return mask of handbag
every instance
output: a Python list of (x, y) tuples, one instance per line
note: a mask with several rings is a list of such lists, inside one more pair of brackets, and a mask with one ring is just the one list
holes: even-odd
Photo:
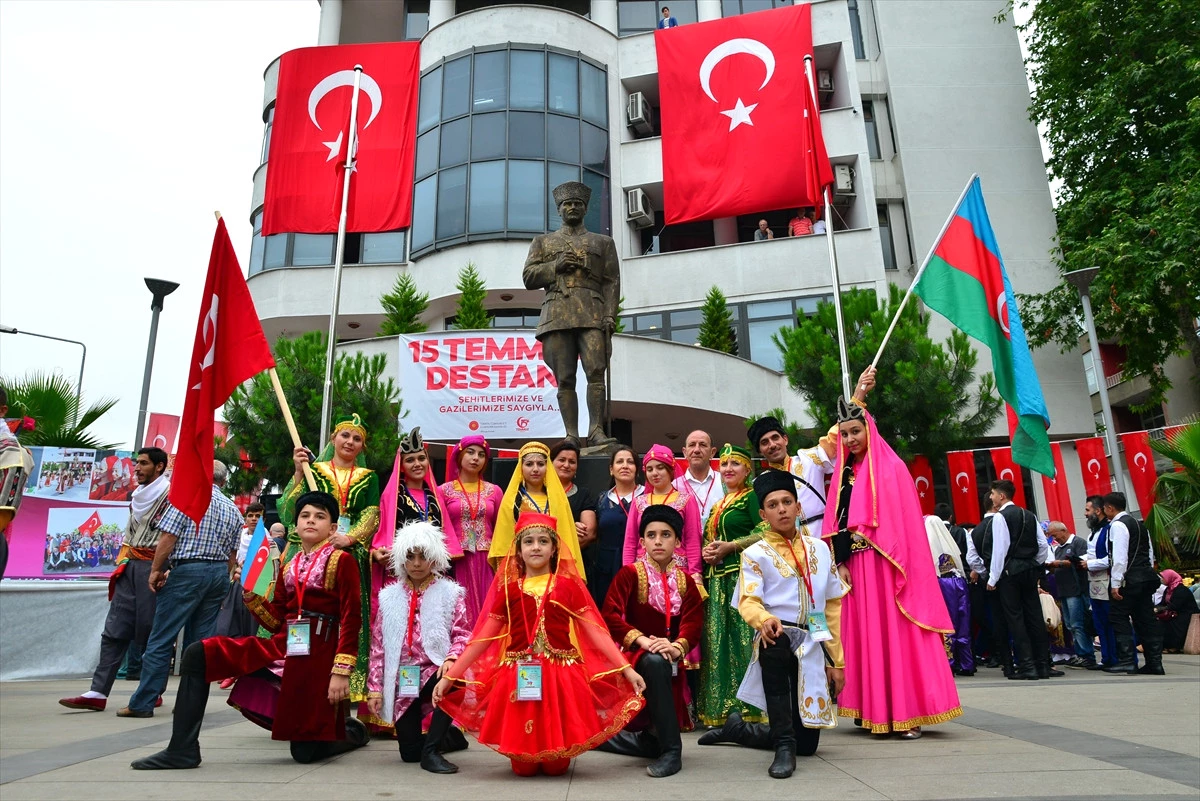
[(1200, 614), (1192, 614), (1186, 636), (1183, 649), (1183, 654), (1196, 655), (1200, 655)]
[(1039, 597), (1042, 609), (1042, 616), (1049, 632), (1054, 632), (1060, 627), (1062, 622), (1060, 609), (1053, 597), (1047, 594), (1040, 594)]

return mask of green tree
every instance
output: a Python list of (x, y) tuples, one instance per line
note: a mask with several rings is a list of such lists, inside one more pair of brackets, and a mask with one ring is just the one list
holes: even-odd
[[(333, 374), (333, 417), (354, 412), (360, 413), (368, 431), (368, 440), (365, 456), (367, 466), (386, 476), (390, 472), (398, 442), (398, 421), (403, 415), (395, 381), (382, 378), (388, 362), (382, 353), (369, 358), (360, 353), (339, 353), (336, 358)], [(265, 479), (272, 485), (283, 486), (293, 474), (292, 441), (279, 409), (268, 374), (262, 373), (236, 389), (224, 409), (231, 443), (245, 451), (253, 465), (239, 481), (251, 482)], [(294, 339), (280, 338), (274, 348), (277, 371), (303, 443), (317, 454), (322, 450), (328, 438), (319, 432), (327, 337), (321, 332), (310, 332)]]
[(620, 296), (618, 303), (617, 312), (616, 316), (614, 334), (625, 333), (625, 326), (623, 317), (625, 300), (624, 296)]
[[(1196, 320), (1200, 315), (1200, 179), (1200, 60), (1197, 49), (1197, 10), (1194, 0), (1036, 0), (1017, 0), (1033, 12), (1022, 29), (1029, 46), (1028, 66), (1034, 87), (1030, 116), (1044, 132), (1050, 147), (1049, 173), (1060, 185), (1056, 210), (1060, 252), (1054, 256), (1062, 272), (1100, 267), (1091, 292), (1099, 337), (1115, 340), (1126, 349), (1125, 373), (1148, 376), (1151, 391), (1140, 409), (1158, 405), (1171, 384), (1160, 368), (1168, 357), (1190, 351), (1193, 363), (1200, 369), (1200, 348), (1196, 347)], [(1022, 316), (1033, 345), (1057, 342), (1065, 350), (1078, 345), (1081, 305), (1074, 289), (1062, 282), (1046, 294), (1021, 297)]]
[(702, 319), (698, 337), (698, 344), (702, 347), (737, 356), (738, 348), (732, 313), (728, 308), (726, 298), (715, 284), (710, 290), (701, 309)]
[(469, 262), (464, 269), (460, 271), (456, 288), (460, 294), (456, 307), (456, 315), (455, 328), (459, 330), (475, 330), (489, 328), (491, 323), (485, 304), (487, 292), (486, 287), (474, 264)]
[(96, 403), (83, 407), (77, 398), (75, 385), (61, 375), (32, 371), (18, 379), (2, 379), (7, 392), (10, 417), (31, 417), (36, 423), (35, 430), (19, 432), (18, 440), (27, 447), (41, 446), (106, 449), (117, 448), (118, 444), (101, 441), (88, 429), (118, 403), (116, 398), (103, 398)]
[[(878, 364), (879, 382), (867, 400), (883, 436), (903, 459), (922, 453), (933, 461), (950, 451), (969, 447), (987, 431), (1003, 409), (991, 372), (976, 377), (977, 356), (966, 334), (955, 328), (943, 345), (932, 341), (928, 333), (928, 315), (911, 302), (906, 308)], [(797, 326), (782, 328), (773, 338), (783, 355), (785, 373), (792, 387), (806, 397), (808, 413), (818, 422), (818, 431), (825, 431), (835, 420), (836, 401), (842, 390), (833, 303), (823, 302), (812, 315), (799, 319)], [(888, 301), (878, 303), (874, 291), (853, 289), (842, 294), (851, 381), (871, 362), (901, 300), (902, 291), (890, 284)]]
[(429, 294), (419, 292), (411, 273), (405, 272), (398, 276), (392, 289), (380, 297), (380, 302), (385, 312), (385, 318), (380, 328), (378, 336), (388, 336), (426, 332), (428, 325), (420, 320), (429, 306)]
[(1169, 565), (1177, 565), (1186, 560), (1192, 561), (1200, 557), (1200, 423), (1193, 422), (1169, 439), (1151, 441), (1151, 447), (1177, 464), (1182, 469), (1166, 471), (1160, 474), (1155, 483), (1155, 503), (1145, 520), (1154, 540), (1155, 552)]

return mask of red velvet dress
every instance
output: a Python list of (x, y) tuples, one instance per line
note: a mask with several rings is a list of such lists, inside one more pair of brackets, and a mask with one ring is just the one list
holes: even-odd
[[(256, 598), (247, 605), (264, 627), (275, 633), (270, 639), (255, 637), (212, 637), (204, 640), (207, 682), (250, 674), (285, 659), (280, 693), (271, 728), (273, 740), (328, 741), (345, 739), (346, 703), (331, 706), (326, 697), (331, 674), (349, 676), (355, 665), (361, 621), (361, 602), (358, 565), (353, 557), (326, 544), (307, 554), (297, 554), (283, 571), (283, 580), (277, 584), (274, 602)], [(310, 619), (310, 653), (305, 656), (286, 656), (287, 622), (300, 617), (301, 607)]]
[[(643, 558), (622, 568), (614, 577), (606, 598), (602, 614), (613, 639), (622, 647), (631, 664), (636, 665), (645, 652), (634, 643), (639, 636), (664, 637), (673, 643), (680, 643), (684, 655), (701, 640), (704, 623), (703, 602), (692, 578), (676, 565), (672, 567), (679, 598), (677, 610), (668, 617), (664, 610), (651, 605), (650, 581), (661, 581), (662, 572), (648, 570)], [(686, 671), (681, 668), (672, 680), (673, 695), (681, 732), (695, 728), (688, 711)], [(630, 728), (635, 730), (649, 724), (638, 719)], [(666, 597), (656, 592), (655, 597)]]

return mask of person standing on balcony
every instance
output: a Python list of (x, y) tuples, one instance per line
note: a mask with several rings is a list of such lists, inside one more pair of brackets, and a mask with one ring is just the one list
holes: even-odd
[(669, 7), (664, 6), (661, 10), (661, 17), (657, 23), (657, 29), (665, 29), (677, 27), (679, 23), (675, 17), (671, 16)]

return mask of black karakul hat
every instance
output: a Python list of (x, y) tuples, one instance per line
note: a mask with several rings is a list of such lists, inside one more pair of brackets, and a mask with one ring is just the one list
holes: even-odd
[(791, 473), (776, 469), (768, 469), (761, 472), (753, 481), (753, 490), (761, 508), (762, 504), (770, 493), (782, 490), (790, 493), (794, 498), (798, 497), (795, 480)]
[(655, 504), (648, 506), (643, 510), (639, 525), (639, 537), (644, 535), (647, 525), (653, 522), (666, 522), (675, 532), (678, 538), (682, 538), (684, 525), (683, 515), (671, 506), (664, 504)]
[(748, 437), (753, 447), (757, 452), (761, 438), (772, 431), (777, 431), (786, 437), (787, 433), (782, 424), (778, 419), (772, 416), (766, 416), (754, 421), (750, 426), (748, 430)]
[(321, 491), (308, 491), (298, 498), (295, 505), (295, 515), (297, 519), (304, 506), (315, 505), (327, 510), (332, 520), (336, 522), (340, 515), (340, 509), (338, 501), (332, 494)]

